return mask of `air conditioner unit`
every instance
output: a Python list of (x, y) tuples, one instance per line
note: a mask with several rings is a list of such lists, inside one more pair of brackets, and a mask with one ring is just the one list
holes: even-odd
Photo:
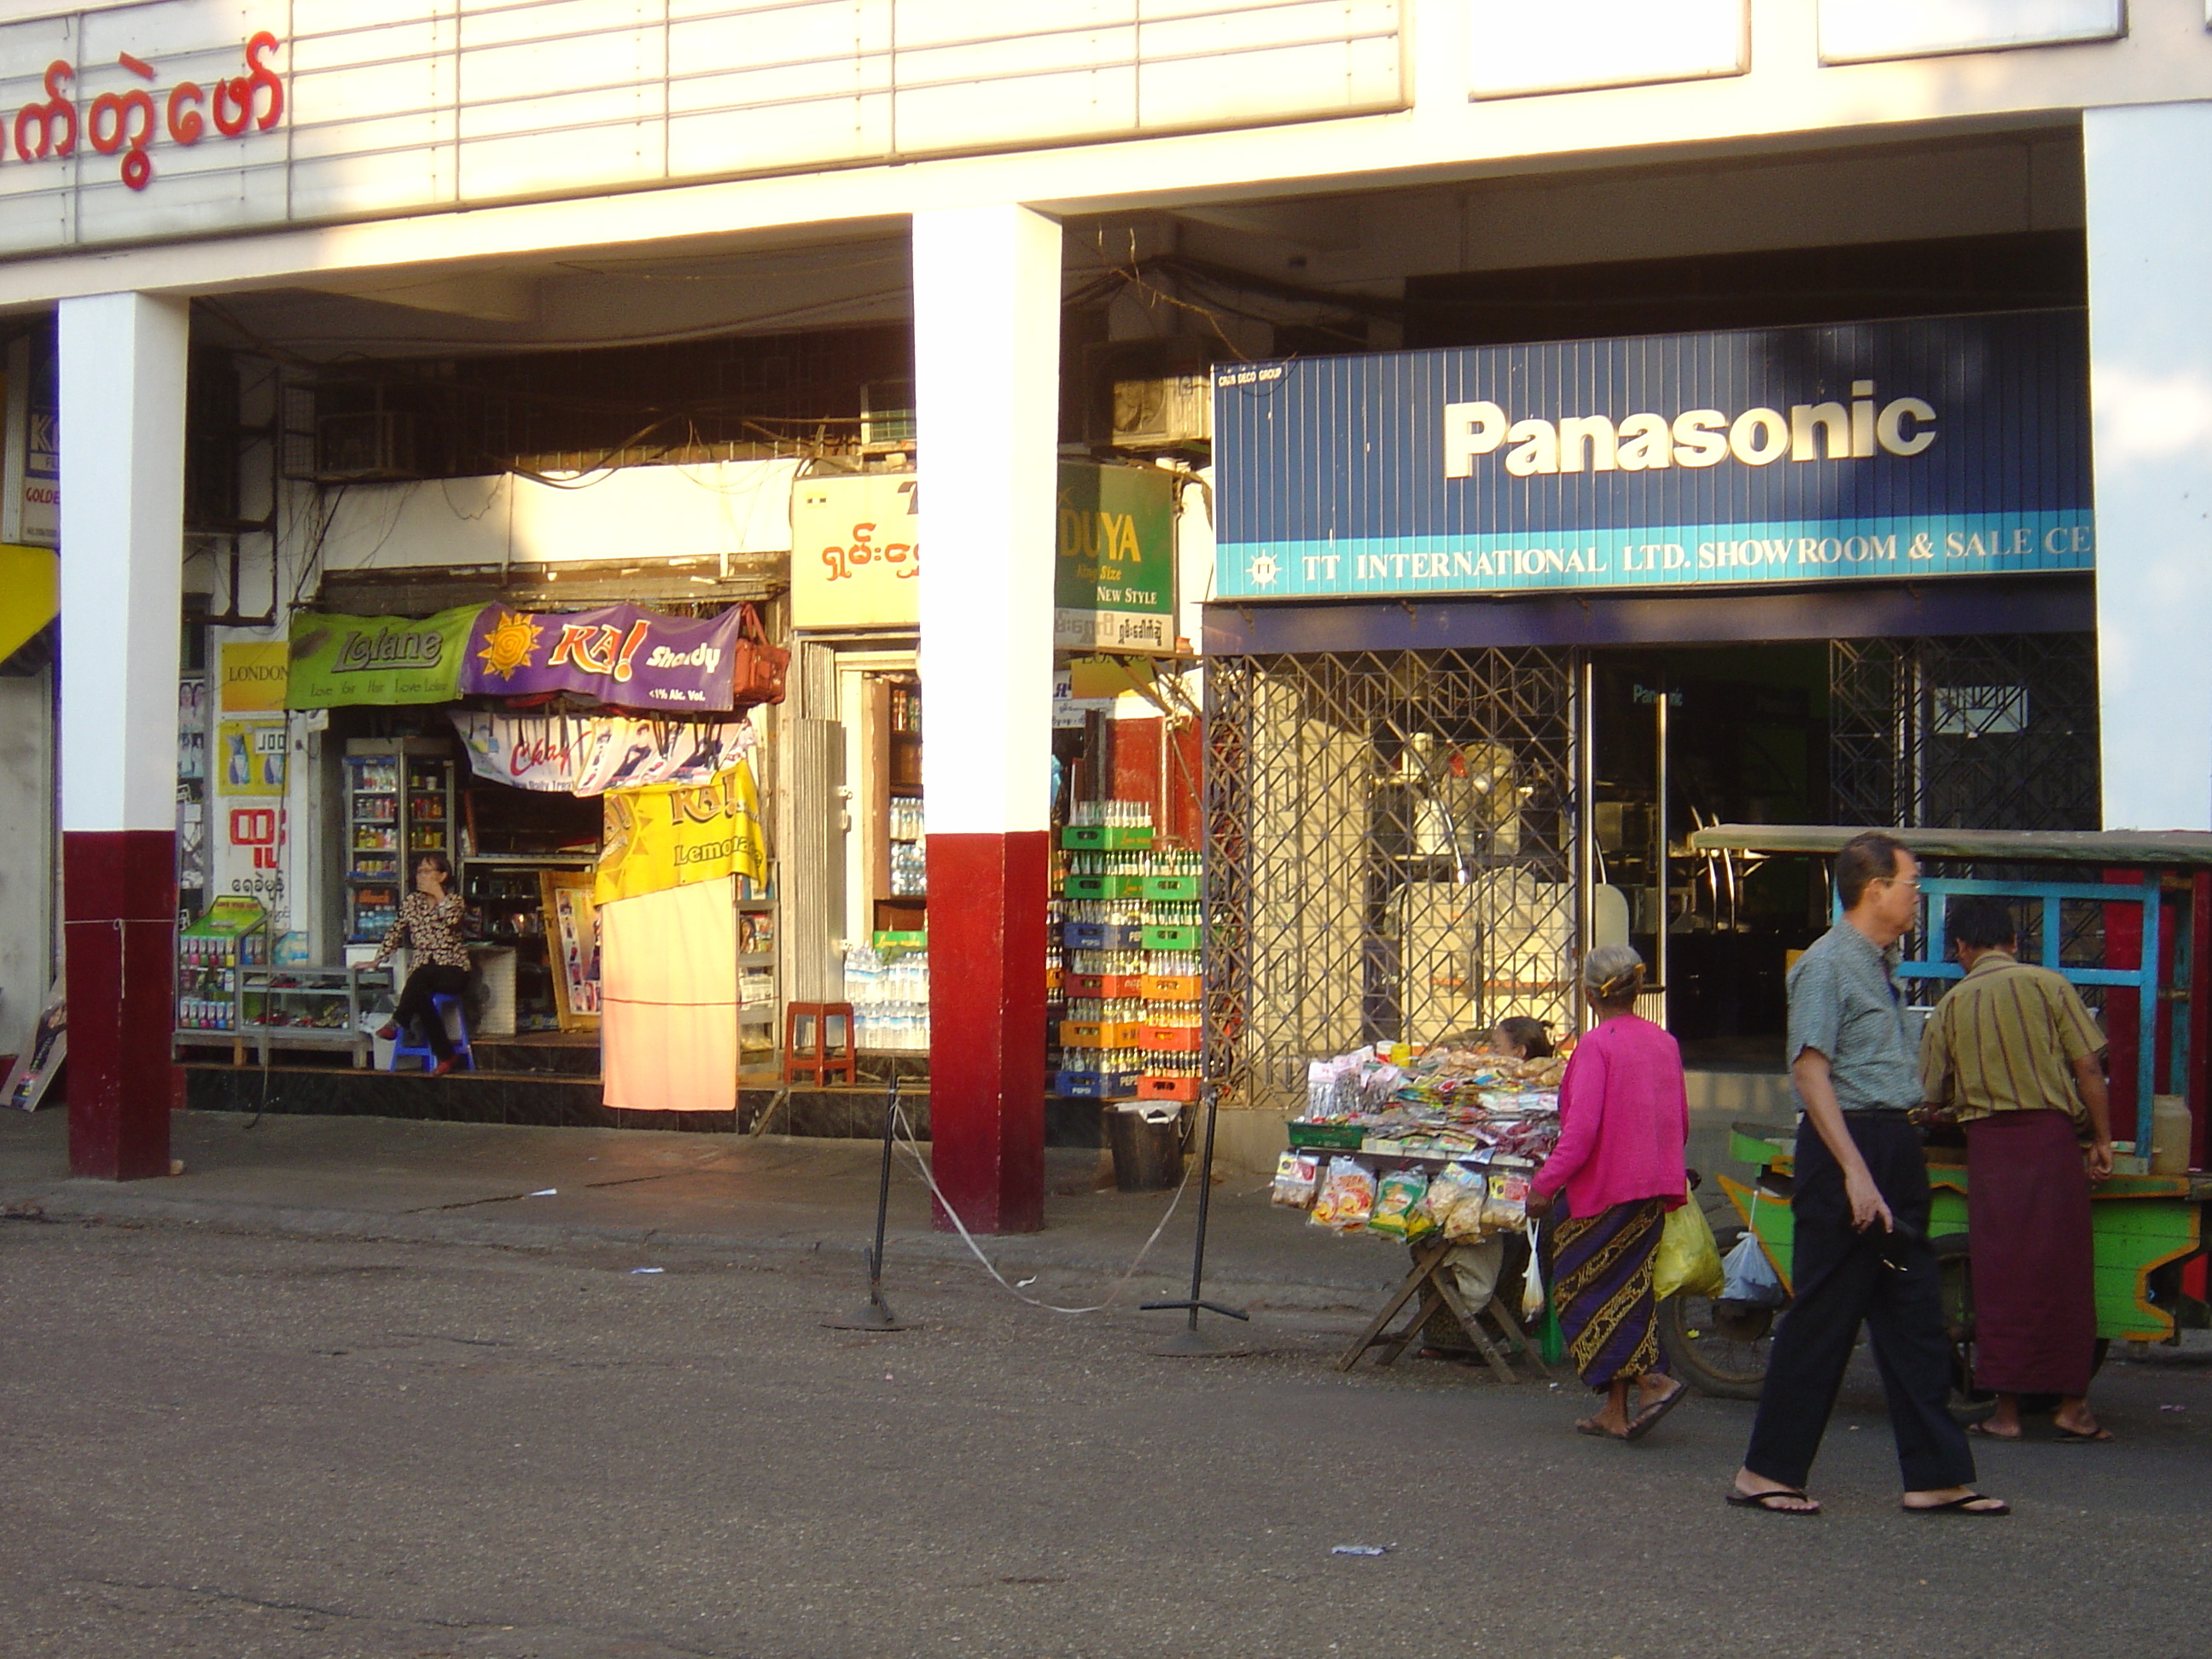
[(316, 479), (323, 483), (407, 480), (418, 477), (414, 417), (410, 411), (379, 409), (323, 415), (316, 422)]
[(864, 451), (897, 449), (914, 444), (917, 435), (915, 386), (911, 380), (865, 383), (861, 388), (860, 446)]
[(1112, 441), (1116, 447), (1134, 449), (1180, 447), (1211, 440), (1211, 381), (1209, 374), (1196, 373), (1142, 379), (1116, 380), (1113, 382)]

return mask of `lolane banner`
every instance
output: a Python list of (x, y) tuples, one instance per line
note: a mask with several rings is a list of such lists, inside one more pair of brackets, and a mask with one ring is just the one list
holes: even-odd
[(1816, 326), (1447, 349), (1222, 367), (1215, 372), (1218, 598), (1237, 599), (1621, 589), (1648, 591), (2091, 569), (2094, 558), (2085, 313), (2055, 310)]
[(473, 605), (447, 610), (422, 619), (301, 612), (293, 617), (283, 707), (290, 710), (358, 705), (390, 706), (454, 701), (462, 647), (482, 607)]
[(731, 713), (736, 709), (732, 669), (740, 630), (741, 606), (708, 619), (679, 618), (623, 604), (574, 613), (531, 613), (501, 605), (485, 606), (469, 631), (459, 684), (461, 693), (512, 697), (568, 692), (616, 707), (684, 713)]

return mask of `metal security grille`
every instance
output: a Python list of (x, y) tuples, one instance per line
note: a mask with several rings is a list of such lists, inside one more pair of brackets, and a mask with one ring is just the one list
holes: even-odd
[(1303, 1097), (1308, 1060), (1382, 1039), (1427, 1042), (1522, 1012), (1572, 1028), (1572, 964), (1580, 928), (1575, 880), (1579, 660), (1571, 650), (1479, 649), (1446, 652), (1215, 658), (1207, 664), (1208, 1068), (1231, 1105), (1284, 1108)]
[(1832, 770), (1837, 823), (1917, 827), (2051, 830), (2096, 829), (2101, 817), (2094, 635), (2084, 633), (1833, 641), (1831, 646)]
[[(2096, 661), (2094, 633), (1834, 641), (1831, 646), (1832, 772), (1837, 823), (1886, 826), (2046, 830), (2095, 830), (2101, 822)], [(2105, 906), (2069, 900), (2060, 907), (2061, 959), (2071, 967), (2106, 965)], [(2038, 904), (2014, 906), (2025, 957), (2035, 960), (2042, 951), (2043, 912)], [(2051, 870), (2009, 866), (1954, 865), (1944, 874), (1993, 878), (2050, 877)], [(1915, 986), (1915, 1000), (1932, 1001), (1943, 988), (1939, 982)], [(2084, 993), (2093, 1007), (2102, 1006), (2100, 987)]]

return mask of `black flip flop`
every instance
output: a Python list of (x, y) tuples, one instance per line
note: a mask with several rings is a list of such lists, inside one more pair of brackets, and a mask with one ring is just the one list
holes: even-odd
[(2018, 1443), (2025, 1438), (2024, 1433), (2002, 1434), (1991, 1430), (1984, 1422), (1975, 1421), (1966, 1425), (1964, 1431), (1968, 1436), (2006, 1443)]
[[(1808, 1494), (1796, 1489), (1778, 1488), (1755, 1493), (1746, 1493), (1732, 1488), (1726, 1495), (1725, 1500), (1729, 1505), (1756, 1510), (1763, 1513), (1794, 1516), (1817, 1516), (1822, 1512), (1814, 1500), (1810, 1499)], [(1778, 1508), (1772, 1500), (1792, 1499), (1814, 1505), (1809, 1508)]]
[(2115, 1437), (2110, 1431), (2100, 1426), (2094, 1431), (2086, 1432), (2062, 1428), (2057, 1429), (2055, 1437), (2058, 1443), (2105, 1443), (2113, 1442)]
[(1630, 1422), (1623, 1437), (1632, 1442), (1639, 1440), (1670, 1411), (1680, 1402), (1688, 1391), (1688, 1385), (1679, 1381), (1676, 1389), (1661, 1401), (1638, 1413)]
[(1582, 1435), (1616, 1441), (1626, 1441), (1633, 1437), (1632, 1432), (1616, 1432), (1600, 1426), (1594, 1419), (1577, 1419), (1574, 1425), (1575, 1431)]
[[(1900, 1504), (1899, 1508), (1906, 1513), (1915, 1515), (1954, 1515), (1972, 1517), (1994, 1517), (2010, 1515), (2010, 1505), (2002, 1500), (1992, 1498), (1984, 1494), (1971, 1492), (1960, 1498), (1938, 1504), (1914, 1505)], [(1977, 1504), (1996, 1505), (1989, 1508), (1972, 1508)]]

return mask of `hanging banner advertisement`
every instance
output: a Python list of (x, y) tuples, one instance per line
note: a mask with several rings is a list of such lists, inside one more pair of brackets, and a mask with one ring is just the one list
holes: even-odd
[(709, 619), (678, 618), (626, 604), (572, 613), (530, 613), (496, 605), (482, 610), (468, 635), (459, 687), (463, 693), (514, 697), (568, 693), (622, 707), (679, 709), (697, 713), (732, 712), (736, 705), (732, 671), (741, 629), (741, 606)]
[(2085, 570), (2094, 567), (2085, 313), (2069, 310), (1416, 352), (1224, 367), (1216, 372), (1217, 595), (1233, 599), (1699, 587)]
[(599, 904), (735, 875), (760, 878), (766, 871), (766, 845), (750, 765), (742, 761), (702, 786), (669, 785), (609, 791), (602, 796), (604, 831), (592, 897)]
[(226, 640), (219, 647), (220, 680), (218, 708), (227, 714), (282, 711), (285, 706), (290, 647), (286, 641)]
[(529, 715), (493, 711), (455, 710), (449, 715), (477, 776), (523, 789), (590, 797), (612, 788), (672, 783), (705, 784), (750, 749), (757, 739), (749, 720), (687, 723), (611, 714)]
[(218, 794), (227, 797), (280, 797), (284, 793), (287, 748), (287, 725), (282, 719), (272, 720), (244, 719), (217, 721), (215, 770)]
[(292, 621), (284, 708), (298, 709), (355, 705), (387, 706), (450, 702), (457, 698), (461, 651), (483, 607), (473, 605), (449, 609), (423, 619), (300, 613)]
[(883, 474), (802, 477), (793, 492), (792, 625), (798, 629), (917, 626), (921, 556), (915, 475)]
[(1175, 603), (1174, 477), (1158, 468), (1063, 462), (1060, 467), (1056, 522), (1054, 645), (1060, 649), (1095, 650), (1120, 654), (1172, 654), (1176, 648)]

